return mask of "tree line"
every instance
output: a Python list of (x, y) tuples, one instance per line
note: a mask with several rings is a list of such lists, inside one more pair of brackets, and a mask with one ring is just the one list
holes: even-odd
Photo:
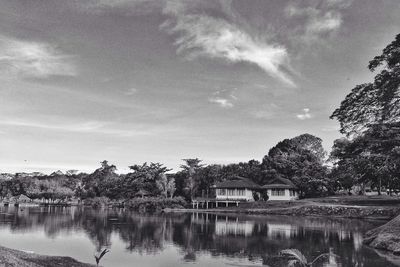
[(370, 61), (368, 67), (373, 72), (377, 72), (374, 81), (355, 86), (333, 113), (330, 119), (336, 119), (340, 124), (340, 131), (345, 137), (335, 140), (330, 155), (323, 149), (321, 138), (308, 134), (303, 134), (292, 138), (284, 139), (271, 148), (261, 161), (253, 160), (225, 165), (216, 164), (204, 165), (201, 159), (195, 158), (184, 159), (179, 171), (175, 173), (161, 163), (150, 163), (136, 164), (129, 167), (130, 171), (126, 174), (117, 174), (116, 166), (106, 161), (101, 162), (101, 166), (91, 174), (54, 174), (46, 176), (27, 177), (23, 175), (16, 175), (11, 179), (0, 181), (0, 197), (4, 197), (22, 194), (35, 198), (58, 199), (77, 197), (83, 199), (87, 198), (104, 197), (112, 199), (130, 199), (138, 197), (153, 196), (168, 198), (179, 196), (188, 200), (198, 197), (211, 197), (214, 193), (210, 188), (216, 183), (237, 176), (249, 178), (261, 186), (277, 178), (285, 178), (291, 180), (298, 188), (302, 198), (331, 195), (343, 190), (349, 192), (358, 187), (357, 193), (364, 194), (366, 187), (376, 188), (379, 195), (384, 187), (391, 193), (400, 190), (400, 33), (392, 43), (387, 46), (380, 55)]

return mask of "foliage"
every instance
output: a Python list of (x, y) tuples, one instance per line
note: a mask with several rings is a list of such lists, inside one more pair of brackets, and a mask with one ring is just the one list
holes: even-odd
[(322, 146), (322, 140), (319, 138), (308, 134), (304, 134), (291, 139), (285, 139), (269, 150), (269, 153), (263, 158), (263, 167), (265, 171), (265, 175), (267, 179), (272, 179), (281, 177), (293, 181), (300, 191), (300, 195), (303, 197), (312, 197), (331, 194), (333, 190), (331, 181), (328, 177), (328, 172), (327, 168), (324, 164), (324, 159), (323, 157), (326, 153)]
[(84, 200), (84, 204), (88, 206), (90, 206), (94, 208), (98, 208), (107, 207), (110, 202), (110, 199), (106, 197), (101, 197), (87, 198)]
[(162, 209), (167, 208), (183, 208), (186, 206), (187, 202), (181, 197), (170, 198), (154, 197), (148, 197), (144, 198), (135, 198), (128, 200), (125, 204), (128, 208), (136, 211), (143, 212), (160, 212)]
[(112, 197), (113, 193), (119, 190), (114, 187), (118, 184), (118, 176), (115, 171), (116, 171), (116, 165), (109, 165), (107, 160), (101, 161), (101, 167), (97, 169), (91, 174), (87, 175), (83, 180), (83, 188), (85, 192), (85, 197), (93, 197), (108, 196)]
[(288, 257), (289, 261), (288, 260), (288, 265), (289, 267), (294, 266), (299, 266), (303, 267), (314, 266), (312, 265), (318, 261), (318, 260), (331, 257), (335, 257), (337, 258), (338, 256), (330, 252), (321, 254), (316, 257), (311, 261), (309, 262), (302, 252), (301, 252), (297, 249), (285, 249), (281, 251), (280, 250), (280, 255), (283, 256)]
[(184, 191), (185, 189), (187, 195), (192, 199), (194, 198), (195, 194), (196, 191), (199, 184), (200, 176), (200, 170), (204, 165), (200, 163), (203, 161), (197, 158), (193, 158), (195, 159), (184, 159), (182, 160), (186, 163), (182, 165), (181, 166), (183, 175), (184, 173), (185, 180)]
[(110, 252), (110, 250), (106, 249), (104, 249), (100, 254), (96, 255), (94, 255), (96, 262), (97, 266), (99, 266), (100, 261), (104, 256), (106, 253)]
[[(390, 189), (398, 188), (399, 184), (400, 164), (400, 122), (398, 123), (388, 123), (371, 125), (369, 129), (362, 134), (351, 140), (345, 139), (340, 139), (335, 141), (331, 154), (331, 158), (335, 163), (334, 173), (337, 174), (337, 180), (341, 183), (343, 188), (350, 189), (350, 183), (362, 185), (368, 183), (377, 188), (380, 194), (382, 185)], [(354, 178), (351, 182), (349, 175)]]
[(379, 66), (382, 70), (376, 75), (373, 82), (357, 85), (346, 97), (342, 102), (339, 108), (336, 109), (331, 116), (332, 119), (335, 118), (340, 122), (341, 132), (350, 135), (368, 129), (372, 125), (377, 124), (397, 122), (400, 120), (400, 34), (398, 34), (393, 42), (386, 47), (379, 56), (370, 61), (368, 67), (371, 71), (375, 71)]

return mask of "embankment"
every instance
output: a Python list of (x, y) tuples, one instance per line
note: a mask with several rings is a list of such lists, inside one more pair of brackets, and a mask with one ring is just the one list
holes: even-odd
[(400, 256), (400, 215), (385, 224), (366, 233), (364, 240), (364, 244), (365, 244), (376, 249), (387, 250), (385, 251), (393, 252), (393, 254)]
[[(400, 206), (368, 206), (342, 205), (321, 203), (309, 202), (298, 202), (296, 203), (292, 202), (290, 203), (271, 203), (263, 205), (258, 204), (257, 206), (244, 206), (213, 209), (201, 209), (197, 211), (203, 212), (224, 213), (234, 213), (279, 215), (300, 216), (319, 216), (341, 218), (373, 219), (382, 220), (390, 220), (400, 213)], [(164, 211), (169, 212), (177, 211), (179, 212), (196, 211), (196, 210), (190, 209), (167, 209)]]
[(24, 252), (3, 247), (0, 246), (0, 267), (94, 267), (95, 265), (88, 264), (79, 262), (74, 259), (70, 257), (48, 256), (40, 255), (32, 253), (28, 253)]

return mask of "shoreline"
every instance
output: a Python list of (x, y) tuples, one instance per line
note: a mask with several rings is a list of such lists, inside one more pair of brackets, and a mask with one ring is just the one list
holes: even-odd
[(352, 219), (377, 220), (389, 221), (400, 214), (400, 207), (376, 206), (363, 206), (332, 204), (310, 203), (286, 207), (256, 208), (243, 208), (239, 207), (206, 209), (173, 209), (167, 208), (162, 211), (166, 213), (173, 212), (194, 212), (217, 213), (245, 214), (254, 215), (279, 215), (294, 216), (317, 217), (347, 218)]
[(0, 267), (51, 267), (55, 266), (62, 267), (96, 267), (93, 264), (83, 263), (76, 260), (71, 257), (61, 256), (52, 256), (42, 255), (34, 253), (30, 253), (18, 250), (7, 248), (0, 245)]

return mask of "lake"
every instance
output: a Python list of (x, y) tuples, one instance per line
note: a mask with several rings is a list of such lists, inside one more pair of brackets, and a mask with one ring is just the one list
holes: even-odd
[(339, 266), (390, 267), (395, 265), (379, 255), (373, 250), (362, 245), (362, 236), (368, 230), (382, 223), (357, 220), (278, 216), (253, 216), (197, 213), (174, 213), (155, 215), (133, 213), (122, 209), (95, 210), (90, 208), (74, 207), (32, 207), (28, 208), (0, 207), (0, 245), (11, 248), (49, 255), (70, 256), (80, 261), (91, 263), (95, 263), (93, 254), (106, 247), (112, 251), (104, 256), (100, 264), (105, 267), (121, 267), (136, 266), (140, 267), (161, 266), (165, 267), (186, 266), (205, 266), (209, 267), (230, 266), (261, 266), (270, 262), (282, 249), (297, 248), (310, 260), (323, 253), (331, 252), (337, 254), (338, 258), (331, 256), (326, 262), (318, 261), (314, 266)]

